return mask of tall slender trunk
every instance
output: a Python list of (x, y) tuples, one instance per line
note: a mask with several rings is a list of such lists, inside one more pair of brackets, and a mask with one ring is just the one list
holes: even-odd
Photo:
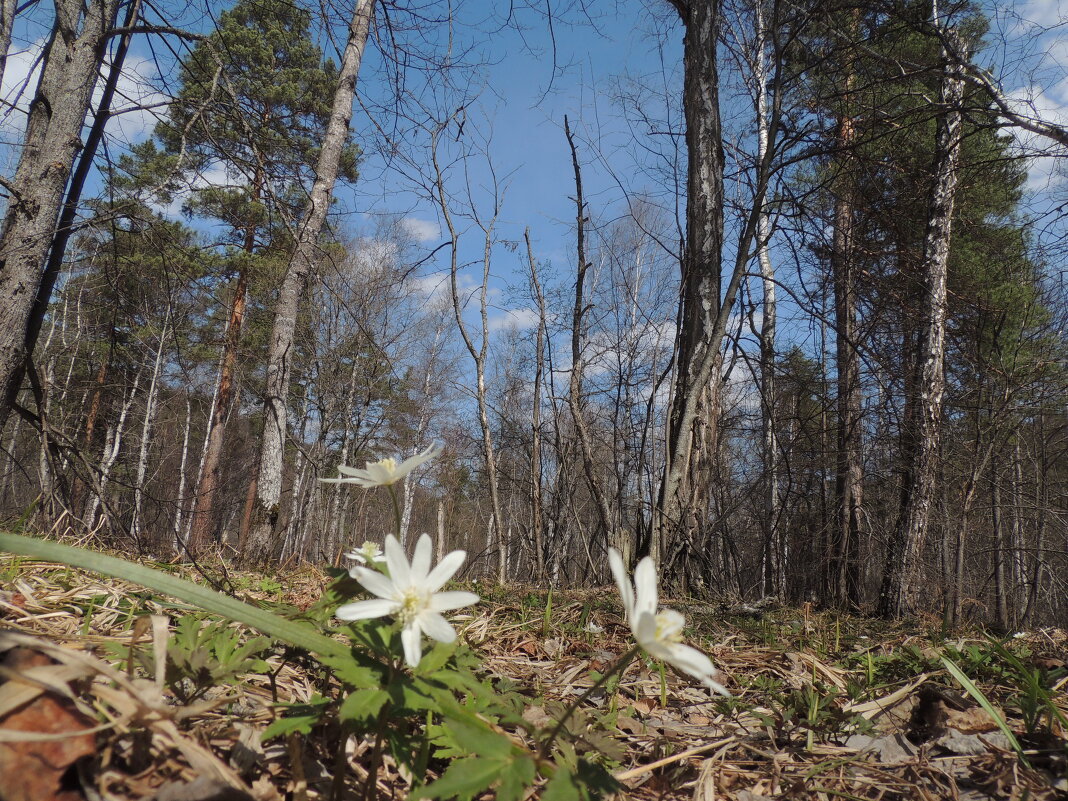
[(187, 545), (193, 555), (200, 553), (212, 543), (215, 537), (215, 506), (221, 483), (221, 460), (227, 418), (236, 398), (236, 377), (237, 355), (247, 300), (248, 276), (243, 268), (236, 279), (224, 337), (222, 358), (219, 371), (217, 391), (212, 408), (202, 467), (196, 489), (190, 529)]
[(175, 511), (172, 528), (172, 545), (174, 553), (182, 553), (182, 528), (185, 505), (186, 471), (189, 449), (189, 442), (191, 430), (192, 414), (192, 402), (187, 392), (185, 402), (186, 410), (176, 498)]
[[(780, 520), (778, 430), (776, 386), (776, 333), (777, 319), (775, 270), (770, 254), (771, 221), (766, 209), (761, 209), (758, 219), (757, 238), (757, 252), (763, 291), (763, 310), (760, 335), (761, 432), (764, 476), (763, 521), (765, 536), (762, 570), (763, 592), (767, 595), (781, 594), (784, 590), (786, 556)], [(754, 95), (758, 140), (758, 160), (763, 162), (769, 144), (767, 86), (768, 79), (767, 36), (763, 0), (754, 3), (755, 42), (752, 62)]]
[(318, 242), (331, 202), (333, 191), (348, 138), (358, 75), (373, 13), (375, 0), (357, 0), (354, 6), (331, 112), (320, 152), (307, 210), (297, 232), (294, 250), (280, 287), (269, 346), (264, 403), (264, 429), (260, 451), (255, 505), (251, 530), (244, 558), (252, 562), (261, 561), (276, 549), (278, 510), (282, 488), (285, 442), (288, 425), (287, 395), (289, 391), (297, 313), (316, 259)]
[(991, 470), (989, 475), (991, 524), (993, 530), (994, 548), (995, 624), (1003, 632), (1008, 631), (1011, 624), (1009, 616), (1009, 588), (1007, 558), (1010, 550), (1006, 541), (1003, 519), (1002, 499), (999, 477), (996, 470)]
[[(463, 304), (460, 297), (459, 282), (459, 238), (445, 190), (445, 176), (439, 160), (438, 145), (441, 133), (440, 129), (434, 133), (431, 150), (435, 179), (434, 191), (436, 200), (450, 235), (450, 290), (454, 316), (464, 344), (474, 363), (476, 375), (476, 401), (492, 507), (492, 517), (487, 527), (488, 537), (496, 528), (498, 549), (497, 578), (499, 584), (505, 583), (507, 576), (507, 557), (504, 539), (506, 531), (502, 522), (495, 449), (490, 421), (485, 372), (489, 346), (488, 294), (494, 229), (500, 211), (499, 196), (495, 195), (494, 214), (487, 223), (476, 216), (476, 223), (483, 231), (483, 271), (479, 294), (479, 306), (481, 326), (481, 337), (477, 348), (463, 319)], [(488, 542), (487, 551), (492, 547)]]
[[(905, 422), (916, 434), (912, 452), (905, 454), (906, 472), (903, 481), (903, 504), (896, 523), (880, 596), (880, 612), (887, 616), (901, 616), (920, 607), (924, 584), (922, 560), (928, 529), (941, 441), (943, 396), (945, 387), (944, 371), (947, 271), (961, 144), (963, 83), (960, 66), (954, 61), (946, 64), (941, 93), (942, 112), (939, 118), (935, 152), (935, 180), (931, 194), (923, 248), (924, 326), (921, 332), (912, 414)], [(955, 31), (946, 31), (947, 37), (956, 38)]]
[(169, 331), (171, 311), (169, 306), (156, 352), (151, 379), (146, 399), (134, 488), (134, 504), (131, 530), (135, 540), (139, 540), (143, 529), (142, 512), (145, 479), (147, 472), (150, 440), (155, 420), (160, 379), (162, 373), (163, 355)]
[(141, 376), (140, 370), (136, 375), (132, 386), (120, 410), (119, 416), (108, 432), (99, 468), (99, 475), (94, 484), (94, 494), (86, 518), (86, 524), (90, 529), (94, 528), (97, 510), (102, 507), (110, 527), (113, 523), (112, 511), (108, 502), (107, 493), (112, 471), (120, 453), (129, 412), (136, 398)]
[(547, 320), (546, 305), (539, 279), (528, 227), (524, 232), (532, 293), (538, 308), (538, 322), (535, 347), (535, 371), (532, 391), (530, 473), (531, 523), (535, 553), (536, 578), (540, 583), (547, 580), (544, 536), (545, 518), (543, 506), (542, 466), (541, 451), (541, 413)]
[[(856, 129), (849, 108), (856, 77), (855, 67), (851, 55), (845, 69), (843, 107), (838, 123), (835, 146), (840, 155), (838, 175), (835, 182), (834, 224), (831, 261), (835, 300), (836, 393), (837, 401), (835, 492), (835, 518), (832, 533), (832, 550), (827, 556), (830, 566), (830, 589), (836, 602), (843, 605), (859, 605), (859, 546), (863, 482), (862, 461), (862, 397), (859, 353), (857, 349), (857, 310), (856, 287), (858, 271), (854, 251), (854, 222), (856, 158), (853, 151), (856, 141)], [(859, 37), (860, 7), (852, 11), (850, 18), (850, 38), (853, 42)]]
[(591, 437), (582, 406), (583, 362), (583, 333), (586, 302), (584, 285), (589, 264), (586, 251), (585, 234), (587, 218), (582, 189), (581, 169), (578, 159), (576, 146), (570, 129), (568, 119), (565, 114), (564, 127), (571, 153), (576, 191), (576, 238), (577, 260), (574, 297), (571, 325), (571, 348), (572, 362), (569, 378), (568, 405), (579, 443), (585, 476), (595, 501), (603, 533), (607, 544), (618, 549), (623, 555), (625, 563), (629, 563), (631, 555), (630, 540), (613, 526), (612, 517), (607, 496), (597, 477)]

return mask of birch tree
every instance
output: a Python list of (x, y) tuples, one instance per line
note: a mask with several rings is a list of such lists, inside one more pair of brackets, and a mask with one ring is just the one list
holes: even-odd
[(354, 7), (330, 113), (305, 214), (296, 232), (296, 242), (280, 288), (274, 311), (274, 322), (270, 337), (264, 398), (264, 426), (260, 449), (255, 508), (246, 557), (255, 562), (274, 549), (281, 493), (285, 443), (288, 427), (287, 397), (289, 390), (297, 312), (316, 259), (317, 244), (332, 200), (334, 185), (340, 173), (354, 178), (355, 158), (349, 131), (357, 80), (374, 9), (374, 0), (354, 0)]

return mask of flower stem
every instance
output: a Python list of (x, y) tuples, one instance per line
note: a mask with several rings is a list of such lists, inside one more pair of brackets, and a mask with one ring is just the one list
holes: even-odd
[(402, 514), (400, 506), (394, 486), (392, 484), (387, 486), (388, 491), (391, 499), (394, 513), (395, 532), (398, 540), (401, 540)]
[(605, 685), (610, 678), (617, 674), (621, 674), (641, 650), (640, 646), (636, 645), (621, 656), (599, 679), (569, 705), (539, 749), (539, 760), (547, 757), (552, 745), (578, 707), (591, 696), (597, 690)]

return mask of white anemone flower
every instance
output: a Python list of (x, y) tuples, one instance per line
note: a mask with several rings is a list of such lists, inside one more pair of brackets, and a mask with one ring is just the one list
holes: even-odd
[(402, 625), (401, 638), (406, 664), (416, 666), (421, 658), (421, 637), (423, 633), (436, 640), (447, 643), (456, 640), (456, 632), (440, 613), (471, 605), (480, 599), (475, 593), (461, 591), (437, 592), (453, 576), (463, 563), (467, 553), (460, 550), (449, 553), (431, 570), (432, 544), (429, 535), (423, 534), (417, 542), (411, 563), (407, 560), (403, 548), (394, 536), (388, 535), (385, 540), (385, 557), (389, 575), (361, 566), (352, 567), (349, 574), (376, 598), (346, 604), (337, 608), (336, 617), (347, 622), (393, 615)]
[(378, 565), (385, 564), (385, 559), (384, 554), (380, 545), (370, 541), (366, 541), (358, 549), (345, 553), (346, 558), (356, 561), (362, 565), (369, 565), (373, 566)]
[(376, 462), (367, 462), (364, 469), (353, 468), (341, 464), (337, 468), (342, 477), (319, 480), (325, 483), (353, 483), (366, 489), (382, 486), (391, 486), (404, 478), (416, 468), (439, 454), (442, 449), (441, 443), (433, 443), (425, 450), (399, 463), (392, 457), (382, 459)]
[(685, 619), (681, 613), (668, 609), (658, 610), (657, 574), (651, 557), (644, 557), (636, 567), (632, 586), (620, 554), (615, 548), (609, 548), (609, 563), (622, 599), (627, 619), (636, 642), (652, 657), (668, 663), (683, 672), (695, 678), (714, 691), (729, 696), (729, 691), (713, 678), (718, 672), (706, 653), (682, 643), (682, 635)]

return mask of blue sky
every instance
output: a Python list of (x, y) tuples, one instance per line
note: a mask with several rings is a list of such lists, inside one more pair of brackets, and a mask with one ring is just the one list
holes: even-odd
[[(451, 150), (482, 141), (506, 190), (496, 233), (501, 240), (521, 241), (524, 227), (530, 226), (539, 260), (549, 261), (565, 275), (573, 268), (573, 176), (562, 124), (566, 113), (579, 139), (587, 200), (596, 219), (608, 219), (622, 210), (618, 179), (638, 193), (655, 189), (637, 165), (651, 162), (632, 137), (626, 118), (627, 108), (615, 100), (616, 88), (639, 82), (677, 92), (683, 32), (666, 0), (626, 0), (590, 4), (598, 16), (590, 22), (574, 8), (554, 9), (555, 58), (543, 6), (518, 10), (511, 24), (503, 24), (503, 4), (486, 0), (469, 0), (455, 5), (456, 24), (411, 37), (413, 42), (440, 46), (451, 32), (459, 49), (470, 47), (486, 64), (478, 70), (451, 72), (450, 84), (463, 86), (471, 101), (462, 138), (447, 137)], [(1068, 122), (1068, 12), (1058, 0), (1030, 0), (1020, 3), (988, 4), (993, 42), (1002, 42), (981, 55), (980, 61), (994, 66), (1008, 92), (1049, 119)], [(439, 213), (413, 187), (411, 182), (377, 151), (372, 119), (358, 107), (353, 125), (366, 152), (360, 183), (337, 191), (344, 226), (357, 233), (368, 230), (375, 215), (402, 214), (414, 236), (429, 249), (441, 242)], [(1034, 161), (1029, 184), (1035, 209), (1042, 214), (1035, 227), (1041, 243), (1059, 244), (1062, 225), (1054, 211), (1065, 198), (1064, 160), (1035, 137), (1021, 137), (1021, 144), (1047, 155)], [(135, 43), (120, 90), (128, 107), (163, 102), (170, 75), (159, 76), (156, 66), (174, 63), (159, 39)], [(6, 99), (25, 88), (52, 10), (46, 5), (20, 17), (2, 91)], [(528, 315), (506, 311), (524, 304), (510, 298), (507, 287), (521, 280), (522, 256), (502, 247), (495, 249), (493, 275), (495, 320), (531, 321)], [(112, 152), (147, 135), (154, 120), (150, 112), (122, 113), (110, 127)], [(369, 48), (358, 89), (366, 107), (388, 96), (379, 50)], [(189, 4), (170, 22), (204, 29), (223, 6)], [(486, 208), (489, 177), (484, 161), (474, 157), (468, 175), (476, 203)], [(442, 106), (458, 102), (459, 92), (448, 96), (438, 75), (425, 84), (414, 78), (409, 85), (420, 95), (434, 97)], [(22, 113), (8, 109), (0, 118), (0, 139), (13, 142), (22, 126)], [(744, 102), (726, 103), (725, 117), (746, 128), (751, 113)], [(462, 258), (467, 262), (481, 256), (481, 239), (468, 233), (463, 237)], [(409, 132), (398, 145), (412, 149), (417, 163), (422, 142)], [(424, 267), (429, 274), (444, 266), (441, 259)], [(387, 115), (373, 114), (376, 123), (391, 125)], [(671, 144), (662, 136), (652, 141), (659, 147)], [(659, 114), (654, 98), (649, 108)]]

